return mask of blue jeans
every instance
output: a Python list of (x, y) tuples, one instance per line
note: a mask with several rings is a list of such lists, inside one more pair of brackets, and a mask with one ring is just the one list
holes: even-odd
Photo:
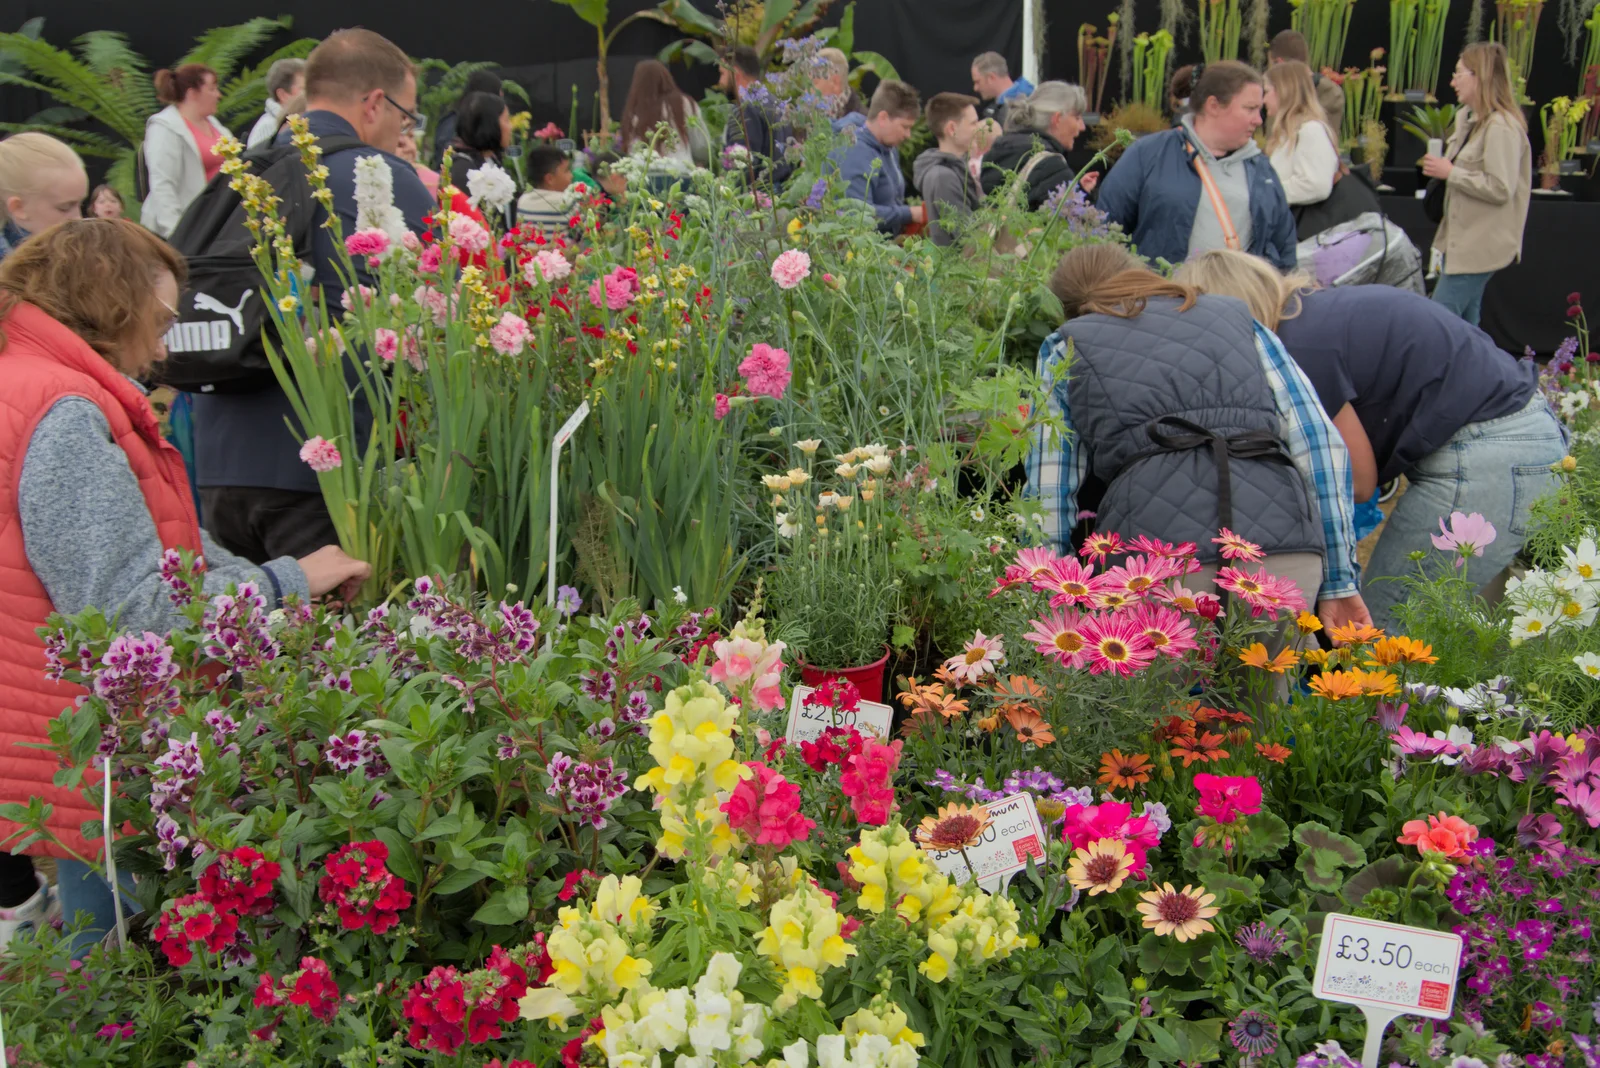
[(1454, 560), (1433, 547), (1431, 538), (1453, 511), (1482, 514), (1496, 529), (1496, 539), (1466, 563), (1463, 575), (1479, 589), (1496, 578), (1514, 559), (1526, 540), (1532, 504), (1554, 487), (1558, 477), (1549, 469), (1566, 454), (1566, 434), (1537, 390), (1522, 409), (1507, 416), (1465, 425), (1444, 445), (1407, 472), (1409, 488), (1401, 495), (1375, 548), (1363, 580), (1363, 596), (1377, 626), (1389, 629), (1394, 625), (1393, 607), (1406, 597), (1406, 586), (1396, 576), (1417, 576), (1418, 566), (1407, 558), (1412, 551), (1426, 551), (1423, 568), (1431, 575), (1450, 570)]
[[(57, 860), (58, 893), (64, 922), (69, 930), (74, 926), (78, 912), (87, 914), (86, 926), (72, 936), (70, 951), (73, 959), (82, 959), (115, 925), (115, 913), (111, 890), (102, 869), (71, 859)], [(143, 910), (132, 897), (133, 877), (125, 871), (119, 871), (118, 880), (125, 890), (122, 896), (125, 919)]]
[(1474, 325), (1478, 325), (1480, 320), (1483, 294), (1488, 281), (1494, 272), (1483, 272), (1466, 274), (1442, 274), (1437, 282), (1432, 299), (1448, 308), (1459, 317)]

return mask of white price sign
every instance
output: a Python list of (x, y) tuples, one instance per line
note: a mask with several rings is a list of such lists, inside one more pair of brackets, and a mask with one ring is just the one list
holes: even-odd
[(870, 733), (881, 739), (887, 739), (891, 732), (893, 713), (892, 707), (879, 703), (861, 700), (855, 710), (841, 712), (825, 705), (808, 705), (804, 702), (816, 689), (812, 687), (796, 686), (793, 693), (785, 737), (792, 746), (817, 740), (829, 727), (854, 728), (863, 733)]
[(1037, 812), (1032, 794), (1024, 792), (1012, 795), (987, 805), (991, 822), (979, 841), (965, 850), (932, 852), (928, 855), (935, 865), (959, 885), (965, 882), (975, 873), (982, 888), (993, 893), (1013, 875), (1023, 870), (1030, 858), (1041, 863), (1045, 855), (1046, 832)]
[(1417, 1015), (1439, 1019), (1451, 1017), (1463, 944), (1461, 936), (1450, 932), (1400, 925), (1334, 913), (1326, 917), (1314, 979), (1314, 993), (1317, 998), (1356, 1005), (1366, 1014), (1368, 1027), (1363, 1063), (1371, 1068), (1377, 1064), (1383, 1030), (1398, 1015)]

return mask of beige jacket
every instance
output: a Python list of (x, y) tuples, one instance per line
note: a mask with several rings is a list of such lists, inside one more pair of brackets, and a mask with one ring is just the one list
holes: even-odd
[(1341, 131), (1345, 104), (1345, 95), (1342, 86), (1325, 75), (1319, 75), (1316, 84), (1317, 97), (1327, 117), (1330, 128), (1337, 134)]
[(1443, 253), (1445, 274), (1465, 274), (1497, 271), (1520, 259), (1531, 188), (1532, 152), (1527, 133), (1506, 115), (1494, 114), (1477, 130), (1470, 109), (1458, 110), (1455, 126), (1446, 148), (1446, 158), (1453, 158), (1454, 168), (1447, 179), (1443, 219), (1432, 244)]

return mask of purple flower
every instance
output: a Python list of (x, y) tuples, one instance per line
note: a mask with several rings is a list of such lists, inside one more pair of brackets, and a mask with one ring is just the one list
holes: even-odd
[(616, 678), (610, 671), (600, 670), (586, 673), (580, 680), (580, 689), (587, 698), (599, 703), (609, 703), (616, 693)]
[(1238, 930), (1236, 940), (1245, 953), (1258, 963), (1268, 963), (1285, 950), (1287, 935), (1279, 928), (1262, 921), (1257, 921)]
[(502, 733), (497, 736), (497, 758), (502, 761), (516, 760), (520, 755), (520, 749), (515, 740), (510, 734)]
[(606, 717), (586, 728), (586, 733), (592, 738), (603, 740), (611, 738), (614, 734), (616, 729), (616, 724), (610, 717)]
[(1398, 753), (1407, 756), (1420, 755), (1427, 756), (1454, 755), (1459, 751), (1457, 746), (1445, 739), (1432, 737), (1401, 724), (1395, 732), (1388, 735)]
[(605, 815), (613, 803), (627, 791), (627, 772), (615, 768), (611, 758), (601, 758), (591, 762), (575, 762), (570, 756), (557, 752), (545, 768), (551, 779), (547, 794), (563, 803), (566, 811), (576, 817), (579, 824), (586, 824), (598, 830), (607, 826)]
[(1557, 770), (1571, 753), (1571, 748), (1563, 737), (1544, 730), (1517, 743), (1520, 752), (1512, 754), (1514, 762), (1510, 777), (1517, 782), (1529, 781), (1536, 786), (1544, 785), (1556, 777)]
[(198, 585), (192, 578), (203, 574), (204, 562), (202, 557), (196, 557), (193, 576), (184, 571), (181, 554), (177, 550), (169, 548), (164, 550), (160, 570), (161, 583), (168, 588), (168, 595), (172, 604), (181, 608), (190, 604), (200, 592)]
[(369, 759), (369, 752), (366, 732), (354, 729), (344, 736), (330, 735), (324, 747), (322, 758), (336, 769), (343, 772), (363, 767)]
[(645, 690), (639, 689), (629, 693), (620, 716), (622, 723), (631, 724), (641, 723), (648, 718), (652, 710), (650, 699), (648, 694)]
[(178, 860), (191, 841), (181, 834), (179, 826), (167, 813), (162, 813), (156, 819), (157, 851), (162, 855), (164, 870), (171, 871), (175, 869)]
[(154, 760), (153, 783), (150, 805), (156, 813), (165, 813), (173, 804), (186, 803), (192, 798), (193, 786), (204, 769), (199, 751), (198, 733), (192, 733), (187, 741), (168, 738), (168, 752)]
[(1585, 1068), (1600, 1068), (1600, 1053), (1597, 1053), (1597, 1043), (1595, 1038), (1570, 1031), (1569, 1038), (1573, 1045), (1580, 1053), (1584, 1060)]
[(119, 1024), (114, 1023), (105, 1025), (98, 1030), (97, 1037), (104, 1039), (118, 1039), (131, 1040), (135, 1034), (135, 1027), (132, 1021)]
[(1518, 845), (1526, 849), (1538, 849), (1542, 852), (1559, 854), (1566, 848), (1559, 841), (1564, 829), (1559, 819), (1554, 815), (1547, 813), (1536, 814), (1530, 813), (1519, 820), (1516, 833)]
[(925, 785), (949, 793), (961, 793), (967, 789), (967, 785), (964, 781), (957, 778), (952, 773), (945, 769), (938, 769), (934, 771), (932, 779), (926, 781)]
[[(521, 602), (509, 605), (502, 602), (499, 608), (502, 624), (497, 636), (505, 649), (525, 656), (535, 648), (540, 624), (531, 611)], [(499, 662), (511, 662), (509, 658)]]
[(823, 206), (823, 202), (827, 191), (828, 185), (826, 178), (817, 178), (804, 202), (805, 207), (812, 210), (820, 210)]
[(1583, 818), (1590, 828), (1600, 828), (1600, 789), (1593, 789), (1586, 785), (1574, 786), (1562, 785), (1558, 790), (1557, 804), (1570, 808), (1577, 815)]
[(1163, 803), (1151, 801), (1146, 801), (1141, 814), (1144, 818), (1149, 819), (1161, 836), (1171, 829), (1172, 821), (1168, 813), (1167, 806)]
[(1468, 556), (1482, 556), (1484, 548), (1495, 540), (1497, 535), (1494, 526), (1479, 513), (1466, 514), (1452, 511), (1446, 526), (1446, 520), (1440, 519), (1441, 534), (1431, 536), (1436, 550), (1457, 553), (1457, 567), (1463, 566)]
[(1392, 734), (1401, 726), (1407, 713), (1409, 705), (1405, 703), (1393, 703), (1380, 700), (1376, 703), (1375, 715), (1371, 720), (1377, 723), (1383, 732)]
[(1032, 771), (1022, 772), (1014, 772), (1003, 781), (1002, 788), (1008, 794), (1026, 791), (1047, 796), (1062, 788), (1063, 784), (1060, 779), (1036, 766)]
[(1229, 1040), (1245, 1056), (1254, 1058), (1268, 1056), (1277, 1050), (1279, 1037), (1277, 1024), (1269, 1016), (1258, 1010), (1247, 1008), (1236, 1017), (1229, 1028)]
[(163, 637), (148, 631), (141, 635), (123, 634), (113, 639), (97, 666), (90, 673), (89, 688), (107, 704), (110, 717), (115, 721), (167, 716), (177, 713), (180, 704), (178, 691), (173, 682), (180, 668), (173, 660), (173, 650)]

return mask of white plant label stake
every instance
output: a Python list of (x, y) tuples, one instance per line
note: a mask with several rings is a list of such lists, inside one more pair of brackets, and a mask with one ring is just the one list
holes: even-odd
[(993, 894), (1026, 866), (1031, 857), (1038, 864), (1044, 860), (1047, 837), (1031, 793), (1021, 792), (987, 804), (991, 822), (978, 842), (962, 850), (928, 852), (928, 857), (941, 871), (960, 885), (976, 874), (980, 887)]
[(1363, 1068), (1377, 1068), (1383, 1034), (1390, 1022), (1402, 1015), (1417, 1015), (1443, 1020), (1451, 1016), (1464, 940), (1457, 934), (1372, 920), (1334, 913), (1326, 917), (1315, 973), (1314, 994), (1320, 999), (1357, 1005), (1366, 1016), (1367, 1030), (1362, 1057)]
[(547, 580), (547, 605), (554, 605), (557, 593), (556, 565), (559, 461), (562, 448), (570, 439), (590, 413), (590, 404), (586, 399), (568, 418), (557, 431), (553, 440), (550, 476), (550, 509)]
[(890, 706), (861, 699), (856, 710), (842, 712), (825, 705), (806, 705), (805, 700), (816, 691), (814, 687), (796, 686), (793, 691), (785, 737), (791, 746), (818, 740), (829, 727), (855, 728), (865, 733), (871, 733), (882, 739), (888, 738), (891, 731), (893, 711)]
[[(121, 898), (121, 894), (112, 847), (114, 838), (111, 817), (112, 784), (111, 759), (108, 755), (104, 760), (103, 793), (103, 834), (105, 841), (107, 880), (112, 892), (118, 946), (121, 951), (126, 949), (127, 930)], [(4, 1068), (4, 1064), (0, 1061), (0, 1068)]]

